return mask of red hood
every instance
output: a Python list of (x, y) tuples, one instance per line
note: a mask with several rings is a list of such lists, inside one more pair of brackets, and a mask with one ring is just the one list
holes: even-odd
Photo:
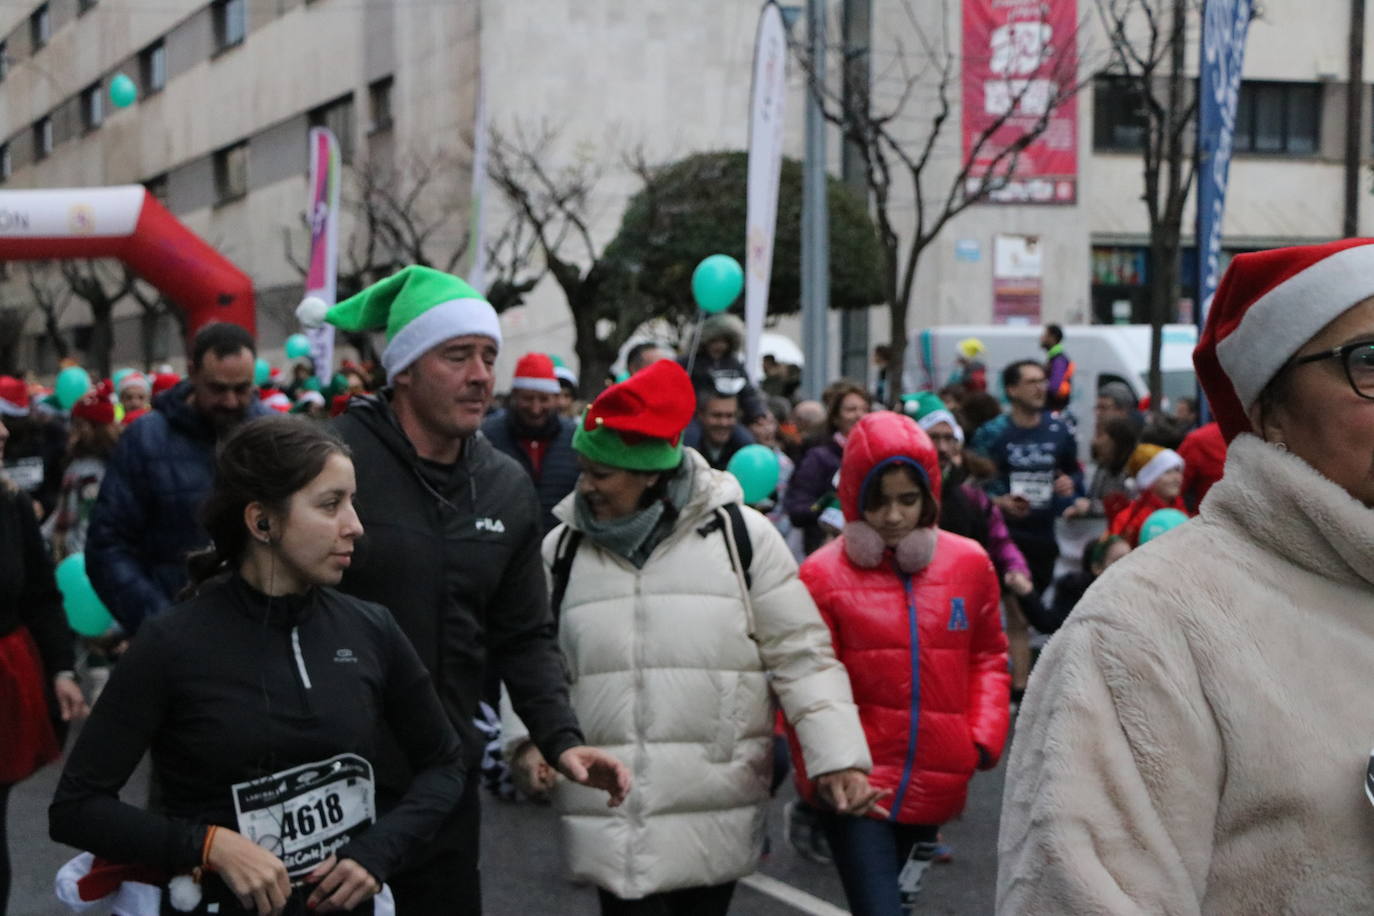
[(925, 472), (933, 498), (938, 502), (941, 491), (941, 482), (938, 455), (928, 435), (907, 415), (890, 411), (881, 411), (865, 415), (851, 431), (846, 441), (842, 461), (838, 494), (846, 521), (862, 520), (860, 500), (866, 482), (872, 472), (879, 466), (902, 460), (913, 463)]

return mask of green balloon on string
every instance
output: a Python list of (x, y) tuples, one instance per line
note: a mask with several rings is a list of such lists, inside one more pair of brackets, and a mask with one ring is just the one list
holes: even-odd
[(743, 288), (744, 280), (743, 271), (738, 261), (728, 255), (716, 254), (703, 259), (694, 270), (691, 283), (694, 300), (703, 311), (713, 314), (725, 311), (737, 300)]
[(117, 73), (111, 80), (109, 88), (110, 99), (114, 107), (118, 109), (129, 107), (137, 100), (137, 87), (133, 80), (123, 73)]
[(61, 408), (69, 411), (86, 393), (90, 387), (90, 379), (86, 370), (75, 366), (64, 368), (58, 375), (55, 384), (54, 393)]
[(1171, 508), (1164, 508), (1156, 511), (1147, 518), (1141, 527), (1139, 539), (1139, 544), (1143, 545), (1165, 533), (1187, 522), (1189, 518), (1184, 512)]
[(745, 505), (752, 505), (764, 501), (777, 489), (779, 477), (779, 463), (776, 453), (765, 446), (758, 444), (751, 444), (740, 449), (728, 462), (727, 469), (739, 482), (743, 491)]
[(265, 359), (260, 357), (255, 360), (254, 382), (259, 388), (268, 385), (271, 380), (271, 367)]

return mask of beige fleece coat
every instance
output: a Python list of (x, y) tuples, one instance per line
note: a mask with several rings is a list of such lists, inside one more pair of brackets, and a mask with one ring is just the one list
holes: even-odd
[[(828, 630), (797, 574), (796, 562), (773, 524), (752, 509), (743, 509), (751, 544), (753, 639), (741, 584), (729, 562), (730, 541), (718, 530), (700, 533), (716, 508), (743, 498), (735, 478), (712, 469), (690, 448), (685, 457), (694, 463), (693, 493), (672, 532), (653, 552), (642, 570), (584, 538), (571, 570), (561, 610), (559, 637), (571, 676), (571, 701), (589, 744), (608, 750), (630, 766), (635, 783), (623, 807), (608, 809), (605, 794), (560, 779), (553, 798), (561, 815), (563, 851), (568, 874), (631, 900), (661, 891), (725, 883), (753, 872), (761, 852), (772, 769), (773, 706), (770, 685), (799, 738), (809, 773), (821, 774), (851, 767), (869, 771), (871, 762), (844, 665), (836, 659)], [(519, 742), (522, 729), (507, 716), (502, 729), (508, 750)], [(551, 566), (562, 525), (545, 537), (545, 569)], [(572, 496), (554, 511), (566, 524), (572, 520)]]
[(1009, 764), (999, 846), (998, 912), (1011, 914), (1343, 914), (1374, 911), (1374, 811), (1363, 789), (1374, 727), (1374, 513), (1292, 455), (1246, 434), (1234, 441), (1223, 480), (1211, 490), (1199, 517), (1120, 561), (1092, 587), (1037, 664), (1017, 726)]

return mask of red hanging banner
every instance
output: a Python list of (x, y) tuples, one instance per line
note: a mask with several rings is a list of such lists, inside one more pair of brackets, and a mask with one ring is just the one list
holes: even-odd
[[(1071, 94), (1077, 72), (1076, 39), (1078, 25), (1075, 0), (963, 0), (962, 83), (962, 127), (964, 159), (971, 164), (965, 191), (975, 194), (984, 174), (1008, 175), (1004, 184), (989, 193), (986, 202), (1012, 204), (1075, 204), (1077, 179), (1077, 98)], [(1046, 128), (1018, 154), (1013, 172), (1008, 176), (1009, 157), (997, 159), (1004, 151), (1036, 129), (1048, 111)]]

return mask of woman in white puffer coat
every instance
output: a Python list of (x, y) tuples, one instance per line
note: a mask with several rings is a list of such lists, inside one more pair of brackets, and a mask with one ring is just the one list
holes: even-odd
[[(767, 519), (750, 509), (725, 510), (743, 498), (735, 478), (712, 470), (697, 453), (679, 444), (696, 402), (690, 381), (680, 366), (664, 360), (602, 393), (579, 426), (573, 443), (584, 469), (577, 490), (554, 511), (563, 523), (544, 540), (544, 561), (553, 574), (560, 635), (571, 678), (571, 699), (589, 743), (619, 756), (632, 769), (635, 785), (622, 808), (611, 809), (595, 794), (564, 780), (553, 787), (569, 876), (598, 886), (603, 913), (726, 913), (736, 880), (754, 871), (761, 851), (773, 764), (771, 688), (799, 737), (809, 773), (815, 773), (822, 796), (838, 810), (861, 814), (878, 800), (866, 782), (870, 761), (847, 676), (785, 543)], [(534, 784), (553, 781), (536, 750), (507, 729), (507, 743), (518, 771)], [(747, 541), (732, 532), (732, 517), (747, 527)], [(554, 571), (564, 557), (572, 559), (563, 575)], [(749, 543), (746, 575), (740, 544)]]

